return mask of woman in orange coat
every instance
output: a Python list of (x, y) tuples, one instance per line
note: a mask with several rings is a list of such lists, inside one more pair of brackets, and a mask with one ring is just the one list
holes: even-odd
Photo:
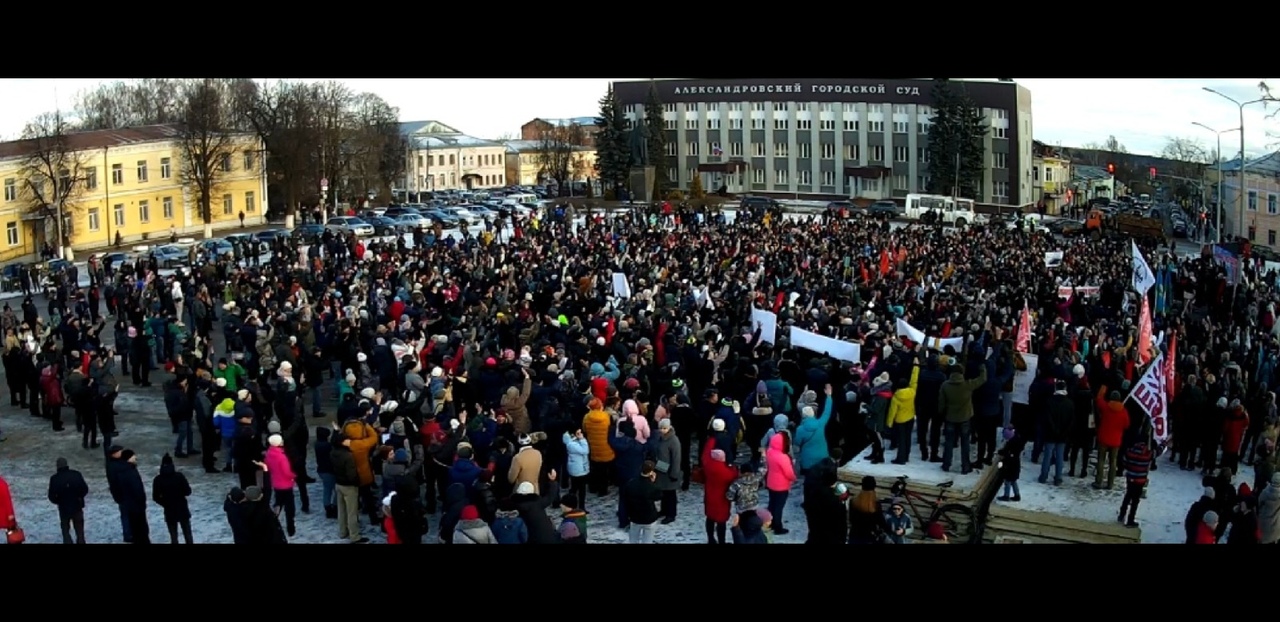
[(359, 492), (362, 506), (364, 505), (373, 524), (377, 524), (380, 505), (376, 500), (373, 489), (374, 481), (374, 474), (371, 462), (371, 454), (380, 441), (377, 431), (371, 426), (360, 419), (356, 418), (348, 421), (342, 426), (342, 433), (345, 438), (350, 441), (349, 448), (353, 456), (360, 483)]
[(615, 452), (609, 444), (609, 438), (613, 431), (612, 418), (604, 409), (602, 401), (593, 397), (588, 404), (589, 411), (583, 420), (582, 429), (588, 444), (589, 457), (588, 489), (603, 497), (607, 494), (611, 473), (610, 467), (615, 458)]
[(737, 468), (726, 463), (726, 455), (724, 451), (714, 448), (715, 440), (709, 438), (701, 458), (704, 477), (704, 505), (708, 543), (713, 544), (725, 544), (727, 530), (731, 512), (731, 503), (728, 498), (728, 490), (738, 475)]

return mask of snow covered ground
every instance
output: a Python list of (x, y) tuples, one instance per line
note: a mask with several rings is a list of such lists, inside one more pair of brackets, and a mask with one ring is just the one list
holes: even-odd
[[(0, 428), (9, 439), (0, 445), (0, 473), (9, 483), (18, 521), (26, 531), (29, 543), (60, 543), (61, 539), (56, 508), (47, 500), (48, 478), (55, 472), (55, 459), (62, 457), (83, 474), (90, 488), (85, 514), (87, 539), (91, 543), (119, 543), (123, 541), (118, 511), (110, 496), (105, 477), (105, 458), (102, 449), (83, 449), (69, 410), (64, 413), (67, 431), (54, 433), (48, 422), (13, 408), (5, 408), (0, 418)], [(138, 466), (149, 494), (163, 454), (172, 451), (173, 439), (158, 384), (165, 374), (153, 373), (154, 387), (140, 390), (125, 380), (118, 402), (120, 436), (114, 442), (138, 453)], [(205, 474), (201, 468), (199, 456), (175, 460), (192, 485), (193, 493), (190, 499), (194, 539), (198, 543), (231, 543), (231, 536), (221, 507), (226, 494), (238, 482), (234, 474)], [(702, 543), (706, 541), (701, 486), (694, 484), (689, 491), (680, 493), (677, 522), (657, 527), (655, 540), (660, 543)], [(628, 533), (616, 527), (617, 488), (605, 497), (588, 496), (589, 534), (591, 543), (626, 543)], [(309, 485), (312, 502), (311, 514), (298, 513), (296, 543), (340, 543), (336, 520), (325, 519), (320, 500), (321, 488), (318, 483)], [(784, 514), (790, 533), (774, 540), (780, 543), (803, 543), (807, 531), (800, 507), (800, 488), (797, 484)], [(161, 508), (153, 504), (147, 509), (153, 543), (169, 542)], [(378, 527), (372, 526), (362, 517), (364, 535), (376, 543), (386, 540)], [(427, 541), (434, 542), (439, 515), (430, 516), (431, 532)], [(329, 419), (311, 419), (312, 425), (328, 425)], [(559, 524), (558, 510), (551, 510), (554, 523)], [(314, 463), (309, 459), (308, 467), (314, 476)], [(761, 507), (767, 501), (762, 490)]]
[[(1064, 467), (1064, 483), (1054, 487), (1052, 468), (1047, 485), (1037, 483), (1041, 466), (1031, 463), (1029, 446), (1023, 456), (1022, 476), (1019, 482), (1021, 502), (994, 502), (1024, 511), (1043, 512), (1087, 520), (1110, 523), (1116, 522), (1124, 494), (1124, 478), (1119, 476), (1112, 490), (1095, 490), (1092, 486), (1095, 471), (1091, 465), (1088, 478), (1068, 477)], [(1186, 540), (1183, 520), (1189, 507), (1200, 498), (1203, 488), (1199, 471), (1183, 471), (1170, 461), (1167, 454), (1158, 460), (1157, 470), (1151, 473), (1146, 498), (1140, 503), (1136, 518), (1141, 528), (1141, 543), (1182, 543)], [(1253, 483), (1253, 468), (1242, 465), (1234, 481), (1237, 486), (1241, 482)]]
[[(881, 464), (873, 464), (865, 457), (869, 454), (865, 451), (839, 469), (846, 474), (868, 475), (877, 479), (877, 483), (882, 487), (890, 485), (899, 477), (906, 476), (909, 491), (916, 484), (933, 487), (949, 481), (954, 483), (954, 489), (959, 493), (970, 493), (978, 487), (981, 476), (981, 470), (975, 470), (968, 474), (961, 474), (958, 456), (949, 473), (942, 471), (940, 464), (919, 460), (918, 450), (913, 447), (913, 457), (906, 465), (897, 465), (887, 461)], [(886, 451), (886, 458), (891, 461), (896, 455), (896, 451)]]

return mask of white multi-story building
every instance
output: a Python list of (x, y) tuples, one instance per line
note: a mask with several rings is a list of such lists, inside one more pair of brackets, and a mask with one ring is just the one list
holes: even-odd
[(401, 132), (407, 138), (406, 173), (402, 188), (413, 193), (455, 189), (464, 190), (497, 187), (507, 184), (505, 162), (506, 146), (502, 143), (469, 136), (452, 127), (436, 121), (401, 122)]
[[(821, 199), (843, 197), (888, 198), (924, 191), (933, 171), (927, 159), (927, 143), (930, 124), (933, 80), (764, 79), (698, 80), (615, 81), (613, 89), (631, 124), (641, 114), (651, 88), (655, 88), (664, 107), (667, 178), (686, 190), (695, 176), (702, 176), (703, 187), (710, 191), (724, 185), (732, 192), (785, 195)], [(1031, 97), (1028, 89), (1008, 81), (953, 81), (954, 88), (962, 89), (981, 110), (989, 129), (984, 138), (986, 169), (978, 202), (1020, 205), (1033, 202)], [(944, 164), (937, 173), (949, 176), (954, 167)]]

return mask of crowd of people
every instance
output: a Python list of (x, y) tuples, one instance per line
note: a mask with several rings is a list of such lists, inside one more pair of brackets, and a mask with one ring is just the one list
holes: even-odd
[[(1093, 476), (1096, 489), (1128, 486), (1119, 520), (1132, 525), (1159, 453), (1147, 414), (1127, 395), (1142, 373), (1128, 238), (1064, 240), (1018, 228), (970, 226), (962, 230), (871, 220), (740, 213), (735, 221), (686, 213), (645, 217), (630, 213), (559, 219), (520, 218), (507, 235), (358, 239), (327, 232), (312, 245), (278, 237), (270, 256), (232, 254), (207, 258), (193, 269), (162, 277), (153, 260), (115, 266), (92, 261), (88, 289), (67, 278), (57, 281), (42, 315), (31, 297), (0, 313), (10, 402), (62, 432), (70, 413), (85, 450), (101, 447), (125, 542), (148, 543), (148, 495), (133, 450), (120, 444), (114, 403), (122, 376), (143, 388), (159, 373), (174, 443), (150, 489), (174, 541), (191, 542), (191, 484), (173, 460), (198, 457), (205, 473), (235, 477), (223, 507), (235, 543), (284, 543), (295, 537), (297, 512), (324, 511), (340, 541), (366, 542), (365, 522), (396, 544), (589, 543), (587, 499), (610, 496), (613, 516), (590, 515), (591, 530), (623, 528), (632, 543), (652, 542), (683, 513), (701, 513), (708, 543), (791, 541), (787, 525), (806, 524), (808, 544), (906, 542), (913, 536), (947, 537), (899, 499), (882, 499), (873, 479), (847, 491), (837, 468), (865, 451), (872, 462), (931, 462), (943, 471), (999, 468), (1007, 502), (1016, 502), (1024, 446), (1039, 466), (1038, 486)], [(1154, 317), (1155, 331), (1177, 336), (1178, 392), (1173, 405), (1171, 467), (1203, 470), (1206, 496), (1187, 515), (1188, 541), (1273, 542), (1280, 540), (1280, 492), (1275, 485), (1277, 338), (1274, 283), (1248, 263), (1236, 288), (1212, 257), (1180, 257), (1149, 240), (1142, 247), (1151, 264), (1176, 271), (1169, 310)], [(49, 501), (58, 507), (65, 542), (84, 542), (85, 480), (63, 460), (49, 483)], [(861, 361), (792, 346), (789, 328), (861, 344)], [(1027, 405), (1013, 403), (1013, 377), (1024, 368), (1019, 350), (1040, 356)], [(898, 320), (954, 344), (938, 349), (899, 334)], [(752, 320), (753, 308), (777, 314), (776, 337)], [(1016, 344), (1023, 307), (1035, 318), (1025, 347)], [(683, 507), (681, 492), (702, 488), (702, 508)], [(1234, 484), (1241, 462), (1254, 465), (1254, 482)], [(802, 516), (786, 515), (791, 493), (803, 495)], [(1088, 286), (1097, 294), (1060, 296), (1061, 290)], [(1043, 257), (1062, 250), (1062, 263), (1048, 267)], [(17, 529), (12, 503), (0, 512)]]

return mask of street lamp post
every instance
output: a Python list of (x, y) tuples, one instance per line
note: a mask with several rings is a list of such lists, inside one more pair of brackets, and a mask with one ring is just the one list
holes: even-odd
[(1239, 191), (1239, 221), (1242, 233), (1244, 232), (1243, 225), (1246, 210), (1245, 205), (1245, 146), (1244, 117), (1243, 112), (1245, 107), (1253, 104), (1277, 101), (1273, 98), (1267, 97), (1241, 102), (1209, 87), (1203, 87), (1204, 91), (1217, 95), (1233, 103), (1238, 107), (1240, 139), (1240, 166), (1239, 171), (1241, 187)]
[[(1217, 150), (1216, 154), (1218, 175), (1217, 194), (1217, 217), (1216, 230), (1218, 238), (1215, 242), (1221, 240), (1221, 233), (1223, 222), (1223, 211), (1225, 207), (1223, 204), (1223, 178), (1221, 148), (1221, 138), (1223, 134), (1238, 131), (1243, 135), (1242, 127), (1233, 128), (1219, 131), (1211, 127), (1199, 122), (1192, 122), (1193, 125), (1200, 127), (1214, 133), (1217, 139)], [(1242, 160), (1242, 172), (1243, 170), (1243, 158)]]

